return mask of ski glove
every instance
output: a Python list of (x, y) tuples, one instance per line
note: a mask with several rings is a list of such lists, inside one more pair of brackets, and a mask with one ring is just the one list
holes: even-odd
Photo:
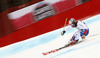
[(61, 33), (61, 35), (64, 35), (66, 31), (64, 29)]

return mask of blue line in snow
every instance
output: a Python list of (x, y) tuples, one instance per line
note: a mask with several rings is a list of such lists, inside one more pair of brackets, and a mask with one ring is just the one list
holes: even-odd
[[(49, 32), (44, 34), (33, 38), (34, 39), (27, 40), (20, 43), (15, 44), (8, 46), (7, 47), (7, 48), (2, 49), (4, 48), (0, 48), (0, 58), (2, 58), (2, 57), (15, 54), (28, 49), (33, 48), (40, 45), (48, 43), (56, 39), (61, 36), (61, 31), (64, 29), (62, 28), (51, 32)], [(87, 25), (93, 23), (97, 21), (100, 21), (99, 17), (100, 19), (100, 15), (99, 15), (97, 16), (96, 16), (88, 20), (83, 21), (87, 24)], [(70, 29), (66, 34), (76, 31), (76, 29)]]

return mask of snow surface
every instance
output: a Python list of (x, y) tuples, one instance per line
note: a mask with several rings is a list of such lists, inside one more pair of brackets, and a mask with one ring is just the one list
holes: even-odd
[[(47, 56), (42, 55), (43, 52), (45, 52), (56, 49), (57, 48), (61, 47), (68, 43), (69, 39), (72, 37), (73, 33), (74, 33), (78, 30), (74, 29), (72, 29), (67, 32), (64, 36), (61, 36), (60, 34), (63, 29), (63, 28), (58, 29), (44, 34), (36, 37), (31, 38), (27, 40), (16, 43), (2, 48), (0, 48), (0, 58), (100, 58), (100, 53), (99, 55), (100, 51), (100, 25), (99, 27), (100, 23), (100, 15), (98, 15), (93, 17), (92, 17), (85, 20), (84, 21), (88, 26), (90, 30), (90, 32), (88, 36), (87, 35), (86, 40), (80, 43), (73, 46), (71, 46), (67, 48), (61, 50), (57, 52), (46, 55)], [(80, 39), (81, 41), (81, 38)]]

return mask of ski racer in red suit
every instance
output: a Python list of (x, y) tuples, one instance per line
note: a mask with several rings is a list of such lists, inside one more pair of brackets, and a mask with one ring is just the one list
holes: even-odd
[(74, 34), (71, 39), (70, 38), (69, 44), (72, 45), (78, 42), (79, 41), (79, 37), (81, 37), (83, 40), (89, 33), (89, 29), (87, 25), (83, 22), (79, 21), (77, 21), (73, 18), (72, 17), (69, 21), (69, 25), (65, 30), (60, 33), (63, 35), (64, 35), (68, 29), (73, 28), (79, 29), (78, 30), (78, 31), (74, 33)]

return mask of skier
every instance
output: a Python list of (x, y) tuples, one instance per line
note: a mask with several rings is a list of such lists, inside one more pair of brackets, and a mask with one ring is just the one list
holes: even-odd
[(69, 42), (70, 45), (72, 45), (78, 42), (79, 41), (79, 37), (83, 38), (81, 39), (85, 39), (85, 38), (89, 33), (89, 29), (87, 25), (83, 22), (79, 21), (77, 21), (73, 18), (72, 17), (69, 21), (69, 25), (68, 28), (67, 28), (60, 33), (63, 35), (64, 35), (68, 29), (73, 28), (75, 28), (79, 30), (76, 32), (75, 33), (72, 37)]

